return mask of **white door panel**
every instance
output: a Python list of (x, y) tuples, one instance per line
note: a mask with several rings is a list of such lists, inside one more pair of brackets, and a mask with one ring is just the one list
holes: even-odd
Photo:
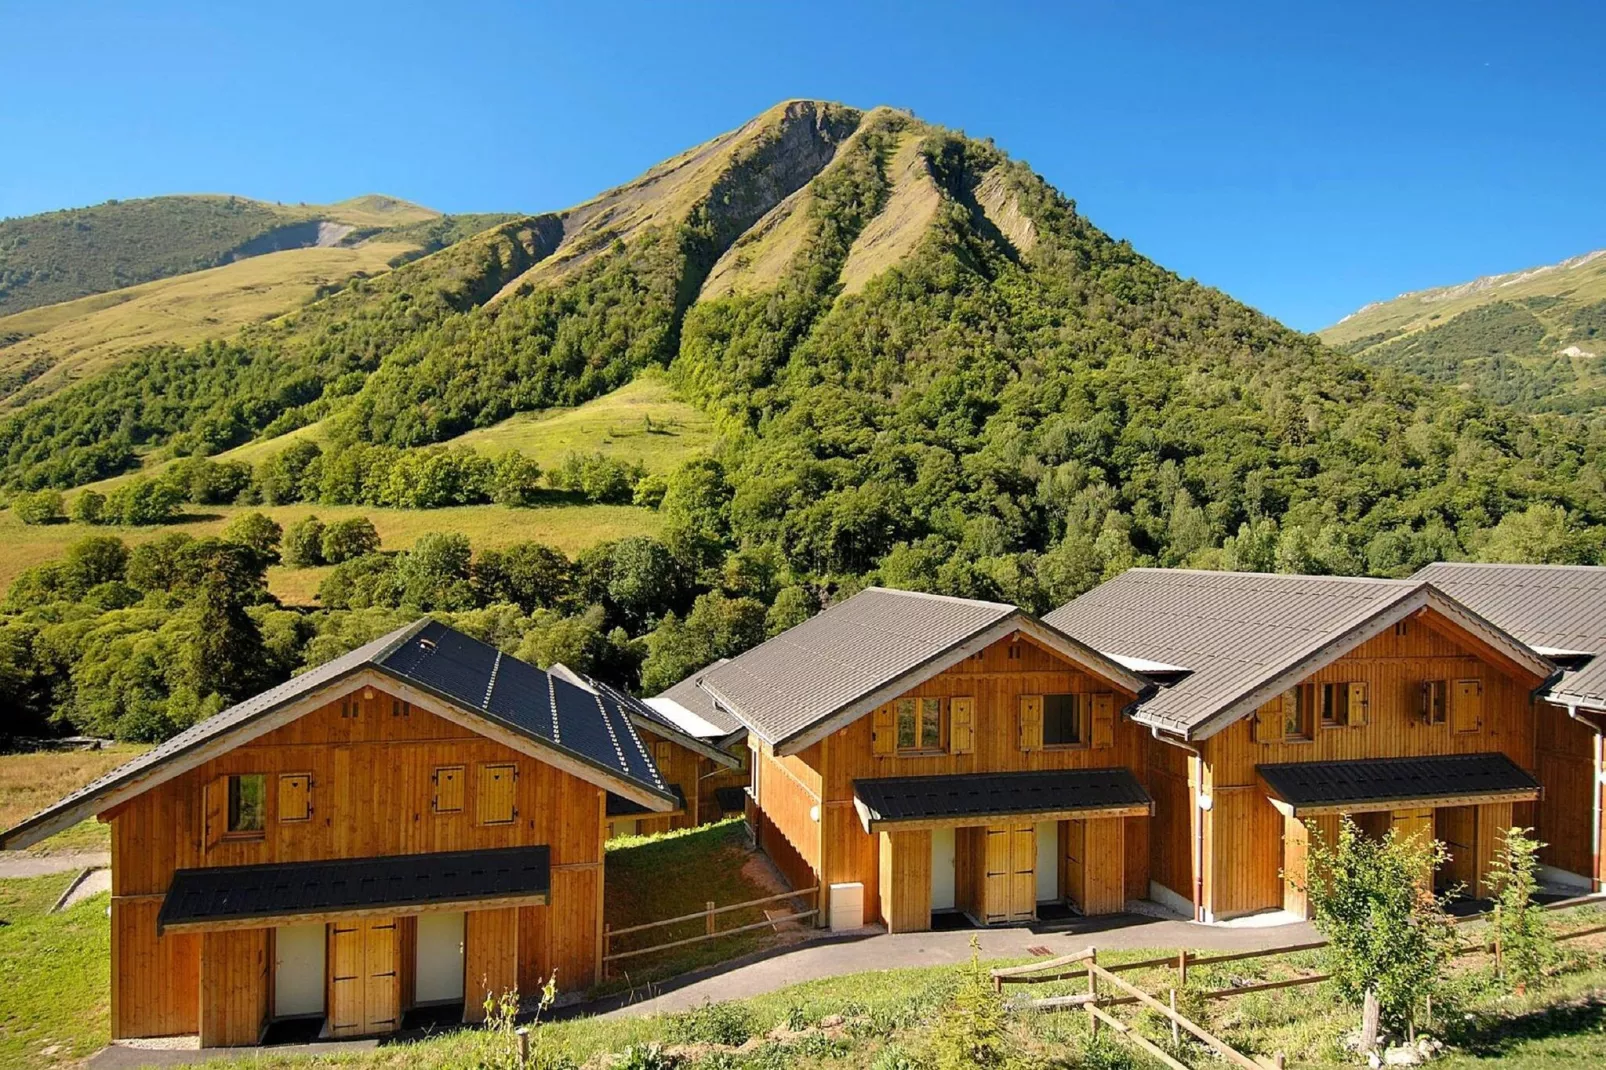
[(931, 907), (933, 911), (954, 909), (956, 905), (955, 892), (955, 828), (932, 830), (932, 849), (931, 870), (932, 876)]
[(275, 932), (274, 949), (275, 1016), (281, 1018), (322, 1015), (325, 1009), (325, 974), (326, 926), (315, 924), (278, 927)]
[(422, 1003), (461, 1001), (464, 997), (464, 914), (460, 912), (422, 913), (417, 919), (417, 961), (415, 987), (415, 1002)]

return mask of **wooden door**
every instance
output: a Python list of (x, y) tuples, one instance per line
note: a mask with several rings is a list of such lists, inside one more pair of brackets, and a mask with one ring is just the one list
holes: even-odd
[(399, 1023), (398, 954), (395, 918), (372, 918), (336, 922), (330, 925), (329, 966), (330, 970), (329, 1033), (337, 1037), (369, 1035), (396, 1031)]
[(1079, 907), (1086, 901), (1086, 886), (1085, 852), (1086, 848), (1086, 822), (1081, 820), (1067, 820), (1062, 825), (1064, 883), (1064, 894), (1069, 901)]
[(1301, 918), (1307, 917), (1308, 901), (1306, 886), (1309, 846), (1309, 833), (1303, 821), (1291, 815), (1284, 815), (1282, 864), (1283, 896), (1283, 909), (1289, 913)]
[[(1410, 842), (1424, 847), (1434, 835), (1434, 811), (1429, 808), (1395, 810), (1390, 813), (1391, 825), (1398, 839)], [(1421, 876), (1424, 886), (1431, 888), (1434, 874), (1430, 866)]]
[(989, 924), (1029, 921), (1035, 918), (1036, 866), (1036, 842), (1035, 827), (1029, 823), (988, 827), (985, 840), (984, 921)]
[(1448, 858), (1439, 873), (1438, 884), (1444, 889), (1460, 884), (1467, 895), (1474, 894), (1475, 870), (1476, 808), (1472, 806), (1443, 807), (1434, 812), (1434, 837), (1444, 843), (1448, 852)]

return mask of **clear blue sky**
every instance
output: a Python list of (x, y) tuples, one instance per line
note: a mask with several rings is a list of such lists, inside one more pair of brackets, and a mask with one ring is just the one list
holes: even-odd
[(1224, 0), (947, 4), (410, 3), (94, 3), (0, 0), (0, 217), (158, 193), (205, 191), (309, 203), (380, 191), (449, 211), (555, 209), (583, 199), (790, 96), (903, 106), (932, 121), (991, 138), (1075, 199), (1096, 224), (1174, 270), (1217, 286), (1297, 327), (1315, 330), (1365, 302), (1410, 289), (1543, 263), (1606, 245), (1606, 82), (1600, 72), (1606, 5), (1597, 0), (1228, 3)]

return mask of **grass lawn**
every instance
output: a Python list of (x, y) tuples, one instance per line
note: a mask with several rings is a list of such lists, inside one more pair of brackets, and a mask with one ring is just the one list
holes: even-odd
[[(767, 862), (749, 848), (742, 818), (731, 818), (718, 823), (652, 837), (622, 837), (609, 842), (606, 864), (605, 919), (615, 930), (703, 910), (710, 900), (719, 907), (761, 898), (787, 889), (772, 882)], [(780, 936), (765, 928), (624, 960), (616, 965), (603, 991), (622, 990), (736, 957), (796, 936)], [(618, 937), (612, 941), (614, 951), (629, 951), (704, 934), (706, 921), (699, 919)], [(726, 930), (765, 920), (762, 906), (716, 916), (717, 927)], [(771, 909), (787, 908), (788, 900), (770, 904)], [(675, 880), (662, 880), (663, 874), (676, 874)]]
[[(407, 549), (419, 536), (432, 531), (456, 531), (468, 535), (476, 550), (529, 540), (547, 543), (571, 555), (596, 543), (631, 535), (657, 533), (660, 515), (654, 510), (631, 506), (559, 504), (522, 508), (493, 505), (453, 507), (433, 510), (403, 510), (356, 506), (301, 505), (248, 507), (234, 506), (196, 507), (180, 523), (139, 528), (101, 527), (69, 523), (41, 526), (24, 526), (10, 510), (0, 511), (0, 542), (7, 550), (0, 558), (0, 591), (7, 587), (23, 569), (60, 558), (69, 544), (89, 534), (113, 534), (133, 546), (174, 530), (197, 536), (218, 534), (236, 514), (261, 510), (285, 527), (313, 512), (327, 521), (367, 515), (378, 529), (384, 550)], [(269, 573), (269, 589), (290, 604), (309, 604), (325, 570), (272, 569)]]
[(70, 1066), (106, 1044), (109, 1033), (109, 925), (106, 913), (109, 897), (103, 894), (82, 901), (58, 916), (46, 913), (74, 875), (67, 873), (28, 879), (0, 880), (0, 1068)]
[[(117, 743), (96, 751), (45, 751), (15, 754), (0, 754), (0, 828), (8, 828), (148, 749), (146, 744)], [(92, 818), (32, 847), (31, 853), (47, 853), (61, 851), (92, 851), (109, 849), (109, 827)]]
[(715, 438), (712, 422), (706, 414), (676, 397), (662, 376), (647, 374), (610, 393), (575, 408), (520, 413), (490, 427), (474, 430), (450, 441), (452, 445), (467, 445), (494, 456), (514, 449), (533, 458), (548, 470), (571, 452), (586, 454), (597, 452), (622, 461), (641, 464), (650, 471), (666, 473), (692, 455), (708, 448)]

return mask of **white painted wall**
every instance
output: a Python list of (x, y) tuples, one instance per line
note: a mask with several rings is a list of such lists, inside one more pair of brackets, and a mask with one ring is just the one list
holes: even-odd
[(956, 905), (955, 890), (955, 828), (932, 830), (932, 849), (931, 870), (932, 876), (931, 907), (933, 911), (954, 909)]
[(460, 912), (422, 913), (417, 920), (417, 956), (415, 990), (415, 1000), (419, 1003), (463, 1001), (464, 995), (464, 914)]
[(274, 947), (275, 1016), (281, 1018), (322, 1015), (325, 1011), (325, 965), (326, 925), (314, 924), (276, 927)]
[(1059, 848), (1058, 823), (1051, 821), (1038, 824), (1036, 830), (1037, 857), (1036, 862), (1036, 878), (1037, 882), (1036, 899), (1039, 903), (1059, 899)]

